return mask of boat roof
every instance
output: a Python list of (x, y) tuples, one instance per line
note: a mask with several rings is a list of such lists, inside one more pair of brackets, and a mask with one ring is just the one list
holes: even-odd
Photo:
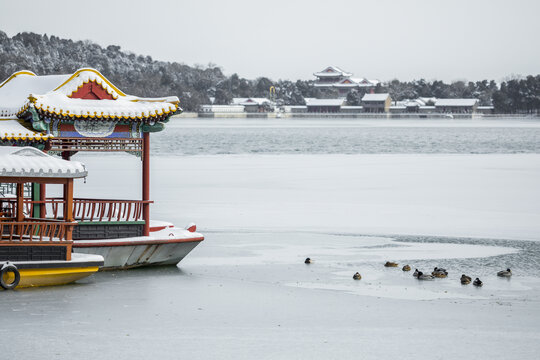
[(20, 177), (31, 178), (80, 178), (88, 176), (84, 165), (77, 161), (69, 161), (53, 157), (33, 147), (18, 147), (0, 146), (0, 177), (11, 177), (16, 178)]
[[(82, 68), (72, 74), (52, 75), (39, 76), (28, 70), (16, 72), (0, 84), (0, 118), (6, 118), (21, 117), (31, 106), (52, 116), (77, 117), (88, 119), (96, 118), (101, 119), (134, 119), (153, 118), (174, 113), (178, 108), (179, 99), (175, 96), (156, 98), (145, 98), (125, 94), (97, 70), (90, 68)], [(78, 98), (77, 93), (81, 88), (89, 83), (99, 92), (105, 95), (108, 99), (94, 100)]]

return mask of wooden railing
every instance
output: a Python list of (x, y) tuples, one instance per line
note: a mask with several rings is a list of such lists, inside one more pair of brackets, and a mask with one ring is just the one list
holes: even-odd
[(48, 243), (63, 244), (71, 244), (72, 240), (67, 240), (66, 236), (68, 232), (76, 223), (69, 223), (57, 220), (42, 219), (26, 218), (21, 222), (14, 221), (10, 218), (3, 218), (0, 222), (0, 226), (2, 230), (0, 243), (7, 244), (13, 243), (38, 244)]
[[(73, 200), (73, 218), (79, 221), (94, 221), (98, 222), (105, 221), (136, 221), (143, 220), (143, 208), (144, 204), (150, 204), (154, 201), (130, 200), (92, 199), (77, 198)], [(59, 219), (63, 218), (64, 199), (60, 198), (47, 198), (44, 202), (25, 199), (24, 204), (26, 214), (31, 217), (34, 217), (34, 204), (44, 204), (45, 214), (40, 214), (40, 218), (46, 218)], [(16, 200), (11, 198), (0, 198), (0, 206), (3, 212), (11, 216), (16, 213)]]

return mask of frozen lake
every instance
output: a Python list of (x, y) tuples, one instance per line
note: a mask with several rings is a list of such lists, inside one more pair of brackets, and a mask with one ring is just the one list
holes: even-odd
[(154, 138), (160, 140), (151, 142), (153, 151), (160, 154), (192, 155), (211, 154), (383, 154), (433, 153), (456, 154), (487, 154), (540, 153), (540, 120), (515, 119), (511, 120), (414, 120), (312, 119), (174, 119), (167, 126), (167, 131), (155, 134)]
[[(446, 358), (535, 359), (540, 348), (540, 122), (524, 120), (462, 121), (276, 120), (175, 120), (164, 133), (152, 134), (152, 217), (182, 226), (194, 220), (207, 239), (177, 267), (100, 273), (72, 286), (32, 289), (0, 293), (3, 324), (0, 334), (8, 343), (6, 357), (32, 359), (90, 359), (105, 354), (104, 358), (219, 359), (379, 359), (386, 356), (421, 359)], [(83, 154), (74, 158), (87, 164), (89, 179), (74, 184), (77, 197), (140, 198), (140, 160), (130, 155), (112, 155), (104, 158)], [(388, 259), (426, 271), (438, 265), (449, 269), (449, 278), (422, 283), (400, 269), (382, 267)], [(458, 280), (462, 272), (482, 279), (485, 287), (462, 286)], [(516, 274), (509, 280), (495, 277), (496, 271), (510, 266)], [(353, 272), (361, 272), (362, 281), (352, 281)], [(30, 332), (33, 341), (15, 335)], [(310, 266), (302, 262), (308, 256), (315, 260)]]

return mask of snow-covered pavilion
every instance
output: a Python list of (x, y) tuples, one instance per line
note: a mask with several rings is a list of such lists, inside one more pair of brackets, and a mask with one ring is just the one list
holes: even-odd
[[(80, 151), (107, 152), (116, 151), (125, 151), (140, 155), (142, 162), (142, 200), (134, 201), (134, 205), (143, 206), (144, 235), (148, 235), (149, 225), (149, 136), (151, 132), (161, 131), (172, 115), (180, 110), (178, 97), (145, 98), (126, 94), (113, 84), (97, 70), (89, 68), (82, 68), (71, 74), (39, 76), (30, 71), (18, 71), (0, 84), (0, 145), (29, 145), (42, 148), (49, 153), (60, 153), (64, 159), (68, 159), (74, 154)], [(44, 196), (45, 191), (43, 187), (39, 192), (41, 201), (45, 201)]]

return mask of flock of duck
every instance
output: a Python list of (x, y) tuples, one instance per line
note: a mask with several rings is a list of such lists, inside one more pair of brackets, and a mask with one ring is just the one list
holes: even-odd
[[(413, 276), (419, 280), (432, 280), (435, 278), (446, 278), (448, 274), (447, 270), (443, 268), (435, 267), (431, 274), (425, 274), (417, 269), (415, 269)], [(484, 283), (477, 277), (473, 282), (471, 277), (464, 274), (463, 273), (460, 279), (461, 284), (467, 285), (471, 283), (475, 286), (481, 287)], [(502, 277), (506, 277), (508, 278), (512, 276), (511, 268), (506, 268), (508, 269), (497, 272), (497, 276)], [(397, 263), (388, 261), (383, 265), (386, 267), (397, 267), (400, 265)], [(362, 278), (361, 274), (357, 271), (353, 276), (353, 280), (361, 280)], [(411, 271), (411, 267), (409, 265), (405, 265), (402, 267), (402, 271)], [(303, 263), (307, 264), (311, 264), (312, 260), (308, 256)]]

